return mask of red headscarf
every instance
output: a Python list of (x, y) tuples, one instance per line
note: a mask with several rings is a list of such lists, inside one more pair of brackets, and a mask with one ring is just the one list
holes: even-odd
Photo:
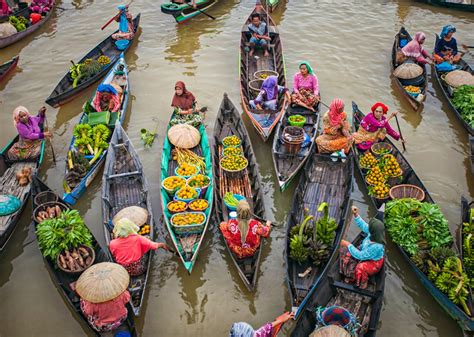
[(378, 107), (382, 107), (383, 111), (383, 114), (386, 114), (388, 112), (389, 108), (384, 104), (380, 102), (378, 102), (374, 104), (371, 108), (372, 113), (376, 112), (375, 111)]
[(330, 105), (329, 110), (329, 120), (332, 127), (340, 125), (342, 121), (345, 117), (343, 113), (342, 114), (344, 107), (344, 103), (341, 99), (337, 98), (335, 98)]
[(175, 93), (171, 105), (173, 107), (177, 107), (184, 110), (187, 110), (192, 108), (195, 101), (195, 97), (194, 96), (191, 92), (187, 91), (185, 84), (181, 81), (177, 81), (175, 85), (175, 90), (177, 86), (178, 87), (183, 89), (183, 94), (179, 96)]

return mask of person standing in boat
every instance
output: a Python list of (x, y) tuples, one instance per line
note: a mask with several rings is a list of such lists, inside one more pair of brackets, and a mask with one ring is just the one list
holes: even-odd
[(267, 220), (265, 226), (260, 222), (251, 218), (251, 212), (249, 204), (246, 200), (240, 200), (237, 206), (237, 219), (231, 219), (227, 222), (222, 222), (220, 225), (220, 229), (231, 251), (240, 259), (251, 257), (254, 255), (260, 245), (260, 237), (266, 238), (270, 233), (271, 222)]
[(350, 131), (350, 126), (347, 120), (347, 115), (344, 109), (344, 103), (340, 98), (335, 98), (330, 105), (329, 110), (323, 116), (323, 134), (317, 137), (316, 141), (319, 153), (330, 153), (342, 157), (349, 153), (353, 140)]
[(344, 275), (347, 283), (355, 283), (360, 289), (367, 289), (369, 277), (375, 275), (380, 271), (384, 264), (385, 232), (384, 224), (380, 220), (373, 218), (367, 224), (360, 216), (357, 207), (353, 206), (352, 211), (355, 223), (366, 235), (360, 246), (356, 247), (346, 240), (341, 240), (340, 257), (340, 273)]
[(195, 96), (189, 91), (187, 90), (184, 82), (178, 81), (175, 85), (175, 93), (172, 100), (171, 106), (177, 110), (179, 114), (191, 114), (197, 112), (198, 108), (197, 109), (197, 104)]
[[(452, 63), (459, 63), (462, 57), (462, 53), (458, 52), (458, 48), (456, 39), (453, 36), (456, 31), (455, 26), (451, 25), (447, 25), (443, 27), (438, 40), (435, 46), (434, 53), (434, 58), (437, 63), (447, 62)], [(467, 47), (463, 45), (463, 49)]]
[(248, 26), (251, 36), (250, 41), (249, 39), (250, 51), (249, 56), (252, 58), (256, 47), (260, 47), (264, 49), (264, 55), (265, 57), (269, 56), (268, 45), (271, 39), (267, 33), (267, 27), (266, 23), (262, 22), (259, 13), (255, 13), (251, 15), (251, 22)]
[(121, 218), (114, 226), (113, 232), (115, 239), (112, 240), (109, 245), (109, 249), (115, 261), (126, 269), (131, 276), (137, 276), (143, 274), (146, 270), (146, 266), (144, 258), (146, 253), (150, 250), (155, 250), (159, 248), (170, 250), (170, 248), (164, 243), (160, 243), (154, 242), (145, 237), (138, 234), (140, 227), (127, 218)]
[(135, 32), (132, 15), (128, 12), (128, 6), (124, 5), (121, 5), (117, 7), (119, 10), (116, 20), (119, 24), (119, 31), (111, 35), (114, 40), (132, 40), (134, 36)]
[(13, 161), (16, 160), (36, 159), (40, 153), (43, 139), (52, 137), (52, 134), (48, 131), (41, 131), (46, 117), (45, 113), (47, 108), (43, 106), (39, 111), (38, 116), (31, 116), (26, 108), (22, 106), (18, 106), (13, 112), (13, 122), (18, 132), (19, 140), (8, 150), (8, 158)]
[(299, 71), (294, 75), (293, 82), (293, 94), (291, 95), (291, 99), (292, 103), (301, 106), (314, 112), (315, 111), (314, 107), (316, 106), (319, 101), (319, 91), (318, 80), (314, 73), (310, 65), (307, 61), (303, 61), (299, 63)]
[(430, 66), (433, 62), (433, 58), (429, 56), (429, 54), (422, 46), (425, 41), (426, 35), (422, 32), (416, 32), (414, 38), (405, 46), (401, 50), (404, 56), (412, 59), (422, 66), (428, 63)]
[(116, 112), (120, 109), (120, 105), (121, 105), (118, 93), (114, 86), (110, 84), (99, 84), (95, 97), (93, 101), (93, 105), (94, 109), (98, 112), (108, 111), (112, 112)]
[(401, 140), (402, 144), (405, 142), (395, 130), (389, 124), (390, 119), (396, 116), (397, 112), (393, 112), (387, 119), (385, 116), (389, 109), (386, 105), (380, 102), (376, 102), (371, 108), (372, 112), (366, 115), (360, 123), (358, 130), (352, 134), (355, 143), (360, 150), (365, 151), (371, 148), (373, 144), (384, 140), (387, 134), (396, 140)]
[(254, 330), (250, 324), (243, 322), (233, 323), (233, 324), (229, 333), (229, 337), (269, 337), (276, 336), (280, 327), (290, 319), (294, 318), (294, 313), (286, 312), (276, 318), (273, 322), (269, 322), (264, 325), (257, 330)]
[(283, 86), (278, 85), (278, 76), (270, 76), (263, 81), (263, 82), (258, 95), (254, 100), (249, 101), (251, 108), (256, 109), (262, 110), (264, 109), (277, 110), (278, 96), (279, 94), (284, 93), (287, 97), (288, 102), (291, 98), (288, 89)]

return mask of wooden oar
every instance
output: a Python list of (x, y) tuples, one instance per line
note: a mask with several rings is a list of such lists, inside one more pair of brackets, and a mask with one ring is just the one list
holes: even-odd
[(400, 138), (402, 141), (403, 150), (406, 151), (406, 148), (403, 136), (402, 135), (401, 129), (399, 123), (398, 117), (396, 113), (395, 116), (395, 118), (397, 125), (400, 136)]
[[(49, 142), (53, 159), (54, 166), (55, 164), (56, 166), (56, 158), (51, 138), (49, 138)], [(50, 131), (49, 124), (48, 126), (48, 121), (46, 116), (46, 112), (45, 115), (45, 125), (47, 130)]]
[(203, 14), (207, 16), (213, 20), (215, 20), (215, 17), (214, 17), (203, 11), (198, 8), (196, 8), (197, 10), (198, 11)]
[[(112, 18), (105, 24), (101, 27), (101, 30), (103, 30), (111, 23), (120, 17), (121, 13), (121, 12), (117, 14)], [(129, 4), (125, 6), (127, 7), (125, 8), (128, 8), (130, 4)]]

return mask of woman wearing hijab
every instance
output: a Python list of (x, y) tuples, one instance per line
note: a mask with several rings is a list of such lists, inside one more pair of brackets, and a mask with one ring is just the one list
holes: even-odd
[(359, 288), (363, 289), (367, 288), (369, 277), (378, 273), (383, 266), (384, 262), (385, 232), (384, 224), (379, 220), (372, 218), (368, 224), (360, 217), (357, 207), (353, 206), (352, 211), (355, 223), (366, 235), (359, 248), (345, 240), (341, 240), (340, 257), (340, 273), (346, 276), (346, 282), (351, 283), (355, 283)]
[(46, 107), (41, 108), (37, 116), (31, 116), (26, 108), (22, 106), (18, 106), (13, 112), (13, 121), (19, 135), (19, 140), (12, 146), (8, 152), (8, 156), (10, 160), (24, 160), (37, 158), (41, 150), (42, 140), (46, 137), (50, 137), (53, 135), (48, 131), (42, 131), (42, 129), (45, 118)]
[(254, 100), (250, 100), (249, 103), (252, 108), (262, 110), (264, 109), (277, 110), (278, 96), (280, 93), (284, 93), (287, 97), (288, 102), (291, 98), (288, 89), (283, 86), (278, 85), (278, 76), (270, 76), (263, 81), (263, 82), (258, 95)]
[(347, 115), (344, 111), (344, 103), (341, 99), (337, 98), (330, 103), (329, 111), (323, 115), (323, 134), (316, 138), (316, 142), (318, 147), (319, 153), (330, 153), (342, 151), (346, 154), (349, 152), (352, 142), (352, 137), (350, 133), (350, 127), (347, 119)]
[(313, 71), (309, 63), (303, 60), (299, 65), (299, 71), (294, 75), (293, 84), (293, 94), (291, 95), (292, 103), (301, 106), (314, 112), (315, 111), (314, 107), (319, 101), (319, 91), (318, 80)]
[(175, 85), (175, 93), (172, 100), (171, 106), (178, 110), (178, 113), (183, 114), (191, 114), (197, 110), (197, 103), (195, 97), (191, 92), (187, 90), (184, 82), (178, 81)]
[(271, 337), (276, 336), (281, 326), (289, 320), (294, 318), (294, 313), (287, 312), (277, 317), (274, 322), (269, 322), (257, 330), (254, 330), (252, 326), (244, 322), (234, 323), (231, 328), (229, 335), (229, 337)]
[(255, 254), (260, 244), (260, 236), (265, 237), (269, 236), (271, 222), (267, 221), (265, 226), (257, 220), (251, 218), (251, 212), (249, 204), (246, 200), (240, 200), (237, 206), (237, 219), (232, 219), (227, 222), (222, 222), (220, 225), (220, 229), (229, 247), (236, 256), (240, 259), (251, 257)]
[(401, 50), (403, 54), (407, 57), (412, 59), (422, 66), (426, 64), (432, 64), (433, 59), (429, 55), (428, 53), (422, 46), (425, 41), (425, 34), (422, 32), (417, 32), (412, 40), (405, 46)]
[(371, 110), (372, 112), (366, 115), (360, 123), (358, 131), (352, 134), (355, 143), (359, 149), (365, 151), (371, 148), (373, 144), (384, 140), (387, 134), (396, 140), (400, 140), (404, 143), (404, 140), (400, 138), (400, 134), (395, 131), (389, 124), (390, 119), (394, 117), (398, 112), (393, 112), (387, 119), (385, 116), (389, 109), (385, 104), (378, 102), (372, 106)]
[(441, 31), (439, 39), (435, 45), (434, 56), (436, 63), (441, 63), (446, 61), (450, 63), (458, 63), (461, 59), (463, 53), (458, 53), (457, 42), (453, 35), (456, 31), (456, 28), (452, 25), (445, 25)]
[(96, 95), (93, 101), (93, 105), (94, 109), (98, 112), (108, 111), (113, 112), (117, 112), (119, 109), (121, 104), (120, 101), (119, 96), (116, 90), (113, 85), (107, 84), (100, 84), (97, 90)]
[(111, 35), (114, 40), (132, 40), (134, 36), (134, 28), (132, 15), (128, 12), (128, 6), (122, 5), (116, 7), (120, 10), (116, 21), (119, 22), (119, 31)]
[(154, 242), (145, 237), (138, 234), (140, 227), (127, 218), (123, 218), (118, 221), (114, 227), (113, 232), (115, 239), (112, 240), (109, 245), (109, 249), (115, 261), (126, 269), (131, 276), (137, 276), (143, 274), (147, 268), (143, 258), (149, 250), (155, 250), (159, 248), (169, 250), (169, 248), (166, 244)]

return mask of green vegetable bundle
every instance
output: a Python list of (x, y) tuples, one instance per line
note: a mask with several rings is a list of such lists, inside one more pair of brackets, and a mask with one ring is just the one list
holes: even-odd
[(452, 101), (453, 105), (457, 108), (461, 115), (464, 120), (474, 129), (474, 86), (464, 85), (454, 90)]
[(474, 238), (473, 240), (474, 232), (474, 209), (469, 209), (469, 222), (463, 224), (463, 263), (470, 281), (471, 286), (474, 286)]
[(239, 202), (231, 192), (227, 192), (224, 196), (224, 200), (227, 205), (231, 207), (237, 207), (238, 203)]
[(24, 31), (28, 22), (28, 20), (21, 16), (17, 17), (13, 16), (10, 16), (9, 19), (9, 23), (12, 24), (17, 31), (18, 32)]

